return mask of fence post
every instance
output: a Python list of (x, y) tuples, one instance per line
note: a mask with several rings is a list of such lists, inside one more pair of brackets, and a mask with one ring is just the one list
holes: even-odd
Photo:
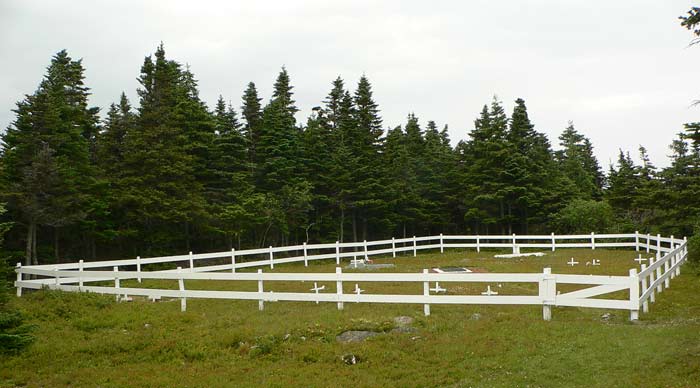
[(595, 236), (594, 232), (591, 232), (591, 240), (592, 250), (595, 250)]
[(416, 246), (417, 246), (416, 236), (414, 234), (413, 239), (413, 256), (416, 257), (417, 255), (417, 250)]
[(364, 257), (366, 261), (368, 258), (368, 253), (367, 240), (364, 240)]
[(443, 233), (440, 233), (440, 252), (443, 253), (444, 253), (444, 246), (443, 237)]
[(231, 259), (232, 269), (232, 273), (236, 273), (236, 259), (235, 248), (232, 248), (231, 251)]
[(669, 289), (670, 285), (670, 273), (669, 275), (670, 269), (670, 261), (673, 256), (672, 255), (670, 251), (669, 253), (670, 257), (667, 257), (664, 262), (664, 278), (665, 276), (664, 283), (664, 287)]
[(639, 279), (636, 268), (629, 269), (630, 283), (630, 292), (629, 296), (630, 306), (630, 320), (634, 321), (639, 319)]
[[(672, 244), (671, 249), (672, 249), (670, 263), (670, 268), (671, 268), (676, 264), (677, 260), (678, 252), (676, 251), (677, 247), (673, 245)], [(670, 276), (671, 280), (675, 278), (675, 268), (671, 271)]]
[[(342, 274), (342, 268), (338, 267), (336, 267), (336, 273), (338, 277), (336, 284), (337, 288), (337, 294), (340, 298), (343, 294), (343, 288), (342, 281), (340, 277)], [(337, 305), (338, 310), (343, 310), (344, 304), (339, 297), (339, 302), (338, 300)]]
[[(427, 280), (423, 282), (423, 294), (426, 298), (429, 297), (429, 283)], [(430, 304), (426, 303), (424, 305), (424, 315), (429, 317), (430, 313)], [(428, 270), (428, 269), (423, 269), (423, 273), (427, 278)]]
[(307, 267), (308, 267), (308, 258), (307, 247), (307, 243), (305, 242), (303, 242), (303, 248), (304, 262), (304, 266)]
[[(263, 282), (262, 278), (259, 278), (258, 283), (258, 292), (260, 295), (259, 304), (258, 302), (259, 311), (263, 311), (264, 309), (264, 293)], [(260, 277), (262, 274), (262, 269), (258, 269), (257, 272)]]
[[(662, 277), (662, 271), (661, 266), (658, 266), (656, 272), (656, 279), (661, 279)], [(663, 285), (661, 284), (660, 283), (657, 287), (657, 292), (660, 293), (663, 291)], [(658, 262), (661, 258), (661, 253), (659, 252), (657, 252), (655, 262)]]
[(182, 269), (181, 267), (177, 267), (177, 271), (179, 275), (178, 284), (179, 284), (179, 288), (181, 295), (181, 312), (185, 312), (186, 310), (186, 299), (184, 294), (185, 290), (184, 285), (184, 281), (182, 273)]
[(79, 290), (82, 291), (83, 285), (83, 278), (82, 273), (84, 269), (84, 260), (80, 259), (82, 260), (79, 260)]
[(551, 236), (551, 250), (554, 252), (556, 250), (555, 235), (552, 231)]
[(657, 252), (661, 253), (661, 238), (660, 234), (657, 234)]
[(550, 321), (552, 317), (552, 307), (555, 303), (556, 295), (556, 280), (553, 275), (552, 277), (551, 268), (544, 268), (542, 281), (539, 284), (539, 294), (543, 301), (543, 319), (546, 321)]
[(274, 269), (273, 253), (272, 246), (269, 246), (269, 254), (270, 268), (273, 269)]
[(136, 260), (137, 272), (137, 279), (138, 283), (140, 283), (142, 282), (141, 275), (141, 260), (140, 256), (137, 256)]
[[(655, 280), (655, 271), (651, 270), (649, 274), (649, 287), (651, 288), (650, 299), (652, 303), (655, 303), (655, 296), (656, 292), (654, 287), (652, 286)], [(651, 267), (654, 262), (655, 262), (653, 257), (649, 257), (649, 267)]]
[[(641, 278), (641, 294), (645, 293), (648, 287), (647, 279), (646, 275)], [(643, 303), (642, 304), (642, 310), (644, 313), (648, 313), (649, 309), (649, 304), (648, 299), (645, 299)], [(641, 272), (645, 271), (647, 267), (646, 264), (641, 264)]]
[(517, 248), (516, 239), (516, 235), (517, 234), (513, 233), (512, 240), (512, 248), (513, 254), (519, 253), (519, 250)]
[(22, 276), (23, 278), (22, 271), (22, 265), (19, 261), (16, 265), (17, 279), (17, 283), (16, 285), (17, 289), (16, 293), (17, 297), (21, 297), (22, 295), (22, 288), (20, 284), (21, 281), (22, 283)]
[(478, 234), (476, 237), (476, 245), (477, 253), (480, 253), (480, 238)]
[(392, 237), (392, 257), (395, 258), (396, 256), (395, 243), (395, 239), (396, 238)]
[(339, 265), (340, 263), (340, 250), (339, 241), (336, 241), (336, 265)]
[[(59, 289), (60, 281), (60, 276), (57, 274), (55, 274), (55, 289)], [(53, 270), (53, 271), (57, 273), (58, 272), (58, 268), (54, 267)]]
[(120, 299), (119, 294), (120, 284), (120, 280), (118, 276), (116, 276), (118, 273), (118, 266), (114, 266), (113, 269), (114, 274), (115, 272), (114, 284), (115, 282), (115, 289), (117, 289), (117, 293), (115, 295), (116, 300), (118, 303)]
[(650, 253), (650, 235), (651, 234), (647, 233), (646, 238), (646, 252), (649, 253)]
[(640, 249), (639, 244), (639, 231), (635, 231), (635, 246), (637, 253)]
[(190, 272), (194, 272), (194, 268), (193, 253), (191, 250), (189, 253), (189, 258)]

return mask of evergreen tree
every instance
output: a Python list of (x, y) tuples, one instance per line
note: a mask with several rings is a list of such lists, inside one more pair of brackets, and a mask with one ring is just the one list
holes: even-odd
[(259, 133), (263, 118), (260, 102), (255, 84), (251, 81), (246, 88), (242, 99), (244, 104), (241, 106), (242, 112), (242, 116), (245, 121), (242, 131), (243, 135), (248, 141), (248, 157), (251, 167), (254, 167), (255, 155), (255, 147), (259, 140)]
[[(197, 101), (197, 97), (189, 76), (184, 75), (179, 63), (166, 59), (162, 43), (155, 52), (155, 61), (149, 56), (145, 58), (139, 79), (141, 87), (138, 91), (140, 101), (138, 120), (132, 135), (127, 137), (123, 179), (125, 191), (123, 196), (128, 224), (135, 226), (139, 233), (138, 240), (146, 243), (141, 252), (168, 248), (171, 252), (173, 248), (189, 249), (190, 226), (193, 220), (200, 219), (205, 207), (202, 183), (193, 177), (200, 175), (194, 168), (205, 165), (198, 157), (202, 146), (198, 137), (199, 133), (192, 123), (200, 119), (206, 120)], [(179, 242), (185, 240), (185, 246), (180, 246)]]
[(37, 245), (37, 230), (39, 225), (54, 227), (54, 256), (58, 256), (58, 229), (77, 224), (87, 218), (95, 182), (95, 171), (91, 163), (91, 150), (97, 131), (97, 109), (88, 107), (89, 90), (84, 84), (84, 69), (80, 60), (73, 60), (63, 49), (53, 57), (46, 74), (36, 91), (17, 104), (15, 121), (2, 136), (3, 147), (2, 154), (3, 166), (2, 173), (8, 205), (16, 220), (21, 220), (27, 229), (26, 250), (26, 264), (38, 264)]
[(579, 193), (576, 197), (584, 199), (600, 199), (602, 195), (602, 189), (604, 181), (604, 177), (601, 171), (597, 160), (593, 154), (592, 146), (589, 139), (576, 131), (572, 122), (569, 122), (569, 125), (559, 137), (560, 143), (562, 150), (556, 152), (555, 156), (560, 169), (565, 176), (572, 181), (577, 188)]

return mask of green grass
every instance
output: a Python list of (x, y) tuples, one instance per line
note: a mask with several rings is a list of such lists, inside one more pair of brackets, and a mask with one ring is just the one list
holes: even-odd
[[(554, 308), (552, 322), (542, 321), (540, 306), (482, 306), (432, 305), (430, 317), (423, 317), (421, 305), (367, 304), (347, 303), (341, 312), (334, 303), (268, 302), (261, 313), (255, 301), (188, 300), (188, 311), (181, 314), (178, 301), (115, 303), (111, 296), (54, 292), (32, 292), (11, 301), (35, 327), (36, 342), (23, 354), (0, 359), (0, 387), (166, 387), (275, 386), (336, 387), (340, 386), (457, 387), (700, 387), (700, 269), (684, 266), (682, 275), (676, 278), (637, 323), (628, 322), (628, 311), (574, 308)], [(397, 263), (396, 272), (416, 272), (436, 266), (456, 265), (480, 268), (490, 272), (539, 272), (547, 265), (556, 273), (581, 273), (627, 275), (637, 253), (619, 250), (561, 250), (540, 258), (492, 259), (494, 252), (454, 252), (377, 260)], [(386, 333), (360, 343), (339, 344), (334, 337), (345, 330), (372, 330)], [(368, 292), (396, 293), (411, 290), (422, 293), (421, 284), (360, 284)], [(256, 283), (210, 282), (187, 281), (187, 288), (256, 289)], [(335, 262), (313, 263), (307, 268), (297, 264), (276, 265), (275, 272), (334, 271)], [(390, 333), (394, 317), (405, 314), (415, 318), (415, 333)], [(451, 294), (483, 292), (487, 284), (444, 284)], [(504, 284), (497, 290), (503, 294), (537, 292), (531, 284)], [(308, 291), (311, 284), (266, 282), (266, 289)], [(597, 257), (604, 264), (600, 267), (568, 266), (564, 263), (572, 256), (583, 263)], [(345, 365), (340, 358), (351, 352), (362, 360), (358, 365)], [(147, 287), (177, 287), (175, 282), (144, 282)], [(613, 314), (607, 322), (600, 317), (607, 311)], [(347, 293), (355, 284), (346, 284)], [(475, 312), (482, 318), (470, 319)], [(334, 291), (334, 283), (326, 286)]]

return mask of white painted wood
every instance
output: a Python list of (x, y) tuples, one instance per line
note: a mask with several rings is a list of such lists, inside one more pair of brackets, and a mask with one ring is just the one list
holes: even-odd
[(640, 250), (639, 241), (639, 231), (635, 231), (635, 250), (638, 251)]
[(476, 238), (476, 247), (478, 254), (480, 251), (480, 236), (477, 235)]
[[(426, 297), (430, 296), (429, 295), (429, 282), (424, 280), (423, 285), (423, 295)], [(422, 305), (424, 306), (424, 313), (425, 317), (430, 315), (430, 305), (426, 303), (426, 304)], [(423, 269), (423, 274), (427, 275), (429, 271), (427, 270), (429, 269)]]
[(444, 253), (444, 244), (443, 235), (444, 234), (440, 233), (440, 252), (443, 253)]
[(413, 236), (413, 256), (416, 257), (417, 253), (416, 254), (417, 249), (416, 251), (417, 243), (416, 236)]
[[(656, 256), (656, 260), (655, 264), (656, 270), (656, 276), (657, 280), (659, 280), (663, 279), (662, 275), (662, 269), (663, 261), (661, 258), (661, 252), (657, 250)], [(657, 293), (661, 293), (663, 290), (663, 285), (659, 282), (658, 281), (657, 292)], [(657, 261), (660, 264), (656, 264)]]
[[(138, 256), (136, 258), (136, 265), (137, 271), (140, 275), (141, 269), (141, 258), (142, 257)], [(138, 284), (142, 282), (141, 277), (137, 277)]]
[(190, 251), (188, 257), (189, 255), (189, 268), (190, 272), (193, 272), (194, 270), (194, 262), (193, 253), (194, 252)]
[[(257, 295), (259, 300), (258, 305), (259, 311), (263, 311), (264, 309), (264, 287), (262, 277), (258, 281), (258, 291)], [(258, 269), (257, 272), (260, 275), (262, 275), (262, 269)]]
[(338, 310), (343, 310), (344, 306), (342, 301), (343, 291), (343, 286), (341, 278), (342, 273), (342, 269), (340, 267), (336, 267), (336, 275), (338, 280), (336, 282), (336, 293), (338, 297), (339, 302), (338, 300), (337, 306)]
[[(641, 290), (642, 296), (647, 292), (648, 286), (648, 276), (641, 276)], [(642, 309), (644, 313), (648, 313), (649, 311), (649, 303), (647, 299), (643, 299), (639, 299), (642, 300)], [(641, 264), (641, 272), (644, 272), (646, 268), (646, 264)]]
[(17, 288), (16, 293), (17, 298), (22, 296), (22, 287), (21, 285), (23, 281), (22, 266), (23, 265), (19, 262), (17, 263), (16, 264), (16, 274), (17, 278), (16, 280), (15, 287)]
[(640, 302), (639, 287), (639, 279), (636, 268), (629, 269), (630, 285), (629, 297), (630, 309), (630, 321), (638, 320), (639, 316), (639, 307)]
[(392, 257), (395, 258), (396, 256), (396, 250), (395, 239), (396, 238), (392, 237), (392, 243), (391, 241), (392, 246), (391, 250), (392, 254)]
[[(187, 307), (187, 302), (184, 283), (184, 279), (181, 275), (178, 280), (179, 289), (181, 297), (180, 299), (181, 303), (181, 312), (185, 312)], [(182, 268), (178, 266), (177, 270), (180, 275), (182, 274)]]
[(236, 255), (235, 248), (232, 248), (231, 251), (231, 271), (232, 273), (236, 273)]
[(116, 301), (119, 302), (119, 292), (118, 292), (120, 288), (120, 278), (117, 276), (115, 275), (118, 275), (118, 267), (116, 266), (113, 267), (113, 272), (115, 273), (114, 282), (114, 287), (117, 291), (115, 294)]
[(273, 254), (274, 256), (273, 247), (271, 246), (269, 246), (269, 264), (271, 269), (274, 269), (274, 259)]
[(336, 265), (339, 265), (340, 263), (340, 245), (339, 241), (336, 241), (335, 250)]
[(626, 284), (624, 285), (601, 285), (571, 292), (560, 294), (556, 297), (561, 298), (587, 298), (601, 295), (626, 289), (630, 286)]
[(596, 247), (595, 242), (595, 236), (594, 232), (591, 232), (591, 238), (590, 236), (591, 242), (591, 246), (592, 250), (595, 250)]
[(647, 233), (646, 238), (646, 252), (649, 253), (650, 253), (650, 235), (651, 234)]
[(79, 277), (79, 287), (81, 290), (84, 284), (82, 273), (84, 269), (84, 262), (81, 258), (79, 261), (79, 267), (78, 271), (80, 272)]

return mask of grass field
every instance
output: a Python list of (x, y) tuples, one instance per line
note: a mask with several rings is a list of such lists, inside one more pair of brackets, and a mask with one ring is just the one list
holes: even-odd
[[(187, 312), (181, 313), (178, 301), (115, 303), (111, 296), (40, 291), (12, 300), (11, 304), (22, 311), (35, 328), (36, 342), (23, 354), (0, 359), (0, 387), (218, 387), (222, 386), (387, 387), (700, 387), (700, 269), (687, 265), (638, 322), (630, 322), (627, 311), (574, 308), (554, 308), (552, 321), (543, 322), (541, 306), (482, 306), (432, 305), (430, 317), (423, 317), (421, 305), (365, 304), (347, 303), (341, 312), (334, 303), (268, 302), (261, 313), (255, 301), (188, 300)], [(393, 272), (418, 272), (424, 268), (453, 265), (466, 266), (490, 272), (540, 272), (549, 265), (554, 273), (581, 273), (625, 275), (634, 265), (635, 251), (609, 250), (560, 250), (540, 258), (493, 259), (494, 252), (450, 252), (377, 260), (398, 265)], [(371, 330), (384, 333), (359, 343), (341, 344), (334, 338), (345, 330)], [(419, 284), (362, 284), (368, 292), (423, 291)], [(328, 261), (304, 267), (298, 264), (278, 265), (274, 271), (334, 271), (335, 263)], [(394, 317), (404, 315), (414, 317), (415, 333), (391, 333)], [(187, 288), (254, 289), (253, 285), (188, 281)], [(486, 284), (446, 284), (449, 293), (474, 293), (485, 290)], [(497, 290), (503, 294), (537, 292), (532, 285), (504, 284)], [(309, 290), (310, 284), (269, 284), (270, 290)], [(567, 266), (566, 261), (572, 256), (582, 263), (596, 258), (602, 261), (601, 267)], [(357, 365), (345, 365), (341, 356), (352, 353), (361, 359)], [(151, 287), (175, 287), (174, 282), (146, 282)], [(609, 320), (600, 316), (611, 312)]]

